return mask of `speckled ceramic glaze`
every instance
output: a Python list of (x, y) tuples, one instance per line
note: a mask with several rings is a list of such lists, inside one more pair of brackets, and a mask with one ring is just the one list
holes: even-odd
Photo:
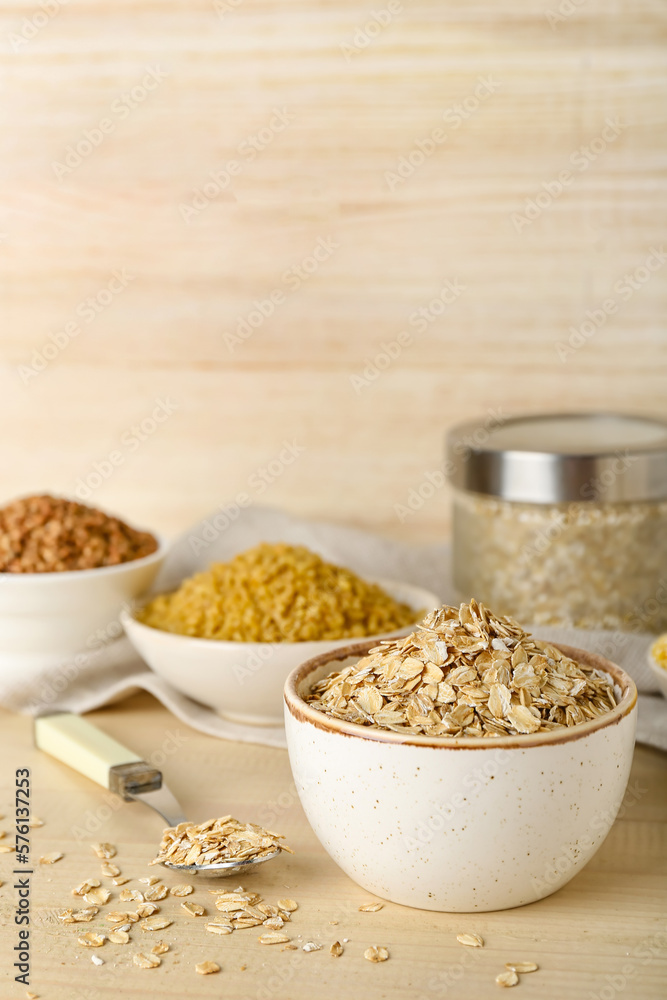
[(623, 696), (615, 709), (602, 718), (563, 731), (492, 739), (403, 737), (398, 734), (330, 719), (302, 701), (316, 680), (367, 653), (371, 644), (361, 643), (309, 661), (291, 673), (285, 687), (286, 732), (291, 765), (298, 793), (312, 828), (331, 857), (357, 883), (374, 894), (401, 904), (432, 910), (466, 912), (504, 909), (533, 902), (558, 890), (582, 868), (602, 844), (620, 807), (630, 771), (636, 722), (636, 687), (620, 668), (599, 656), (566, 646), (558, 646), (567, 655), (609, 672)]

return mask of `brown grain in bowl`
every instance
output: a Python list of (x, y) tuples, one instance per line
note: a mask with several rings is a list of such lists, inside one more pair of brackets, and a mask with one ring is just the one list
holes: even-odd
[(36, 495), (17, 499), (0, 509), (0, 573), (46, 573), (90, 569), (116, 565), (145, 557), (158, 550), (158, 542), (152, 534), (134, 529), (119, 519), (73, 500), (45, 495)]

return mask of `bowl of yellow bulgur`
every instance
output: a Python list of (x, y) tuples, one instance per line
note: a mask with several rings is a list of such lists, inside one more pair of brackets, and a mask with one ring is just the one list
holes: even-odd
[(231, 721), (247, 724), (282, 726), (283, 719), (283, 685), (291, 670), (306, 660), (339, 647), (345, 640), (379, 640), (404, 634), (428, 611), (440, 605), (437, 595), (416, 586), (389, 580), (364, 580), (350, 570), (328, 562), (305, 547), (264, 542), (224, 563), (216, 563), (182, 581), (174, 591), (156, 596), (132, 614), (124, 612), (121, 620), (132, 645), (149, 666), (182, 693), (209, 707)]

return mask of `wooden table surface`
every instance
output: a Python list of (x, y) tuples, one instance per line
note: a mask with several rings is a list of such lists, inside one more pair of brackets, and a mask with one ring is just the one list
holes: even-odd
[[(664, 998), (667, 970), (667, 755), (638, 746), (624, 806), (603, 847), (582, 873), (552, 897), (514, 910), (476, 915), (425, 912), (388, 903), (377, 913), (360, 913), (358, 906), (373, 899), (339, 870), (319, 846), (300, 807), (285, 751), (217, 740), (185, 727), (148, 695), (143, 694), (89, 715), (101, 728), (164, 768), (167, 779), (189, 816), (198, 820), (228, 812), (284, 832), (296, 852), (260, 869), (245, 882), (270, 902), (289, 895), (300, 904), (288, 929), (297, 945), (312, 940), (325, 946), (319, 953), (260, 946), (254, 927), (220, 938), (205, 932), (205, 919), (187, 917), (174, 897), (160, 903), (163, 914), (175, 916), (173, 925), (150, 936), (135, 930), (128, 946), (106, 944), (94, 952), (77, 944), (79, 933), (108, 927), (102, 912), (91, 924), (60, 925), (55, 910), (78, 903), (70, 890), (84, 878), (98, 876), (100, 864), (89, 844), (102, 840), (117, 845), (117, 864), (133, 880), (156, 871), (146, 867), (162, 828), (161, 820), (145, 806), (126, 804), (32, 747), (30, 720), (0, 713), (0, 807), (8, 837), (13, 836), (12, 802), (16, 768), (31, 768), (34, 812), (45, 824), (31, 831), (33, 863), (47, 851), (62, 850), (65, 858), (51, 866), (35, 864), (32, 879), (31, 990), (44, 1000), (104, 1000), (121, 995), (126, 1000), (142, 997), (228, 996), (237, 1000), (280, 1000), (351, 997), (382, 998), (491, 998), (499, 995), (494, 980), (506, 961), (535, 960), (541, 971), (521, 979), (519, 997), (613, 1000), (616, 996), (642, 1000)], [(26, 987), (11, 982), (12, 950), (18, 928), (12, 924), (17, 894), (12, 886), (13, 854), (0, 854), (1, 1000), (26, 997)], [(159, 937), (172, 945), (159, 968), (145, 971), (131, 964), (134, 953), (149, 950)], [(378, 966), (365, 961), (362, 953), (371, 944), (387, 946), (391, 960)], [(464, 948), (456, 942), (457, 933), (477, 931), (485, 938), (485, 949)], [(196, 975), (194, 965), (206, 959), (219, 963), (222, 973), (207, 977)], [(199, 901), (215, 914), (203, 883), (189, 899)], [(328, 952), (332, 941), (346, 939), (344, 955), (336, 960)], [(114, 899), (121, 890), (116, 888), (106, 909), (128, 908)], [(92, 953), (105, 959), (101, 967), (91, 963)], [(166, 876), (167, 885), (183, 880)]]

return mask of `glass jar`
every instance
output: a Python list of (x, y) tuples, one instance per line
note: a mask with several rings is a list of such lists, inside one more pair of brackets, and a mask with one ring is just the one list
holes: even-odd
[(496, 419), (491, 427), (476, 421), (456, 426), (449, 432), (447, 471), (454, 489), (453, 514), (453, 582), (461, 602), (475, 598), (525, 624), (564, 625), (634, 632), (667, 630), (667, 423), (654, 419), (613, 414), (568, 414)]

